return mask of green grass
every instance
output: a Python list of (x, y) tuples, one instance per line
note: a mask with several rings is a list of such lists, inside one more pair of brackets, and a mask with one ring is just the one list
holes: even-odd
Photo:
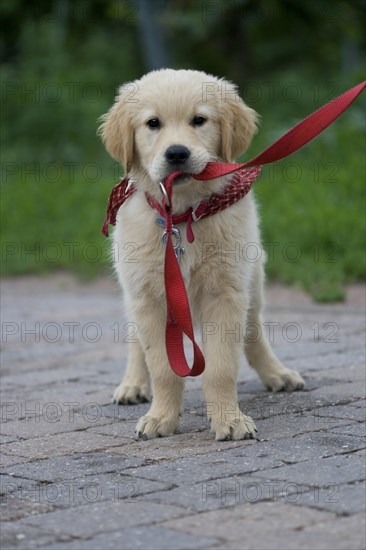
[[(344, 299), (344, 283), (365, 279), (365, 160), (361, 105), (356, 104), (339, 120), (303, 150), (271, 167), (264, 168), (261, 180), (254, 184), (262, 219), (262, 235), (268, 254), (267, 271), (268, 279), (290, 284), (301, 284), (317, 301), (332, 301)], [(108, 240), (101, 235), (100, 230), (110, 189), (117, 180), (117, 175), (107, 157), (102, 157), (103, 175), (98, 181), (92, 181), (79, 172), (69, 178), (66, 168), (59, 164), (61, 177), (55, 182), (47, 181), (41, 175), (38, 182), (32, 174), (23, 174), (19, 163), (17, 173), (2, 184), (1, 202), (3, 275), (45, 273), (55, 269), (67, 269), (86, 277), (96, 276), (109, 268)], [(262, 129), (254, 141), (249, 157), (268, 145), (301, 117), (297, 111), (290, 122), (287, 114), (292, 111), (291, 103), (276, 109), (271, 106), (254, 106), (263, 116)], [(301, 115), (311, 112), (318, 105), (304, 105)], [(286, 109), (288, 122), (283, 122), (283, 113)]]
[(37, 183), (31, 176), (21, 180), (8, 182), (2, 186), (1, 216), (2, 222), (2, 271), (4, 275), (32, 273), (45, 273), (55, 269), (67, 269), (86, 277), (98, 275), (108, 267), (109, 243), (101, 233), (101, 227), (104, 217), (109, 191), (113, 184), (113, 179), (94, 182), (89, 181), (79, 172), (73, 178), (63, 177), (58, 181), (51, 183), (42, 179)]

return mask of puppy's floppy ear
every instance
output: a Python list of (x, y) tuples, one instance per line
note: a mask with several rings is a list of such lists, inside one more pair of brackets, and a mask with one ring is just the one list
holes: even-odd
[(228, 162), (232, 162), (242, 153), (247, 149), (257, 128), (258, 115), (253, 109), (249, 108), (239, 96), (236, 87), (232, 84), (223, 80), (221, 83), (221, 99), (220, 103), (221, 113), (221, 155), (224, 161)]
[(106, 114), (101, 117), (102, 123), (98, 129), (98, 133), (101, 137), (109, 154), (115, 159), (123, 164), (126, 174), (131, 170), (133, 162), (134, 152), (134, 134), (131, 119), (131, 111), (128, 96), (132, 94), (126, 92), (131, 84), (128, 84), (121, 87), (114, 104)]

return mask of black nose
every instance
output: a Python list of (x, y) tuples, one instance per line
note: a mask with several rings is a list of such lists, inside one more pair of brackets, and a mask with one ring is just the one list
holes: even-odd
[(165, 152), (165, 157), (169, 164), (184, 164), (190, 156), (190, 152), (188, 148), (182, 145), (171, 145)]

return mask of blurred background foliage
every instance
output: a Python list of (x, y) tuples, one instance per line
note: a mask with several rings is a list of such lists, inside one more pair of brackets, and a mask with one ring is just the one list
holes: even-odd
[[(279, 136), (301, 118), (364, 78), (365, 60), (365, 24), (366, 3), (362, 0), (209, 0), (12, 0), (1, 3), (1, 72), (2, 106), (1, 149), (2, 153), (1, 206), (2, 272), (6, 275), (47, 272), (53, 269), (68, 269), (85, 276), (96, 276), (109, 268), (109, 243), (99, 234), (108, 194), (123, 170), (108, 156), (96, 134), (97, 120), (111, 105), (118, 86), (154, 68), (166, 66), (204, 70), (237, 82), (242, 98), (262, 116), (261, 127), (248, 154), (252, 156)], [(365, 210), (364, 97), (362, 96), (337, 122), (303, 150), (271, 167), (266, 167), (256, 190), (262, 216), (263, 238), (268, 255), (267, 272), (270, 279), (303, 286), (319, 301), (343, 299), (345, 282), (365, 279)]]

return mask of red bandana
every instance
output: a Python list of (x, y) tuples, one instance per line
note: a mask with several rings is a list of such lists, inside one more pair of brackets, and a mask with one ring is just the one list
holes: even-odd
[(129, 185), (129, 181), (127, 177), (125, 177), (113, 188), (108, 200), (107, 211), (106, 217), (102, 227), (102, 232), (104, 236), (109, 237), (108, 226), (110, 224), (114, 226), (116, 223), (116, 219), (117, 213), (119, 209), (124, 203), (135, 191), (133, 184)]
[[(254, 181), (260, 176), (261, 170), (260, 165), (249, 169), (239, 171), (234, 173), (229, 182), (221, 193), (214, 193), (207, 199), (202, 200), (195, 208), (191, 208), (184, 213), (173, 216), (173, 224), (176, 225), (183, 222), (188, 222), (187, 231), (187, 239), (190, 243), (194, 241), (194, 236), (191, 227), (192, 222), (210, 216), (219, 212), (234, 204), (241, 199), (249, 192)], [(108, 203), (107, 210), (107, 214), (103, 224), (102, 233), (108, 237), (108, 224), (115, 225), (117, 213), (119, 209), (124, 203), (136, 190), (126, 177), (119, 182), (112, 190)], [(147, 203), (164, 217), (165, 208), (155, 199), (146, 193)]]

